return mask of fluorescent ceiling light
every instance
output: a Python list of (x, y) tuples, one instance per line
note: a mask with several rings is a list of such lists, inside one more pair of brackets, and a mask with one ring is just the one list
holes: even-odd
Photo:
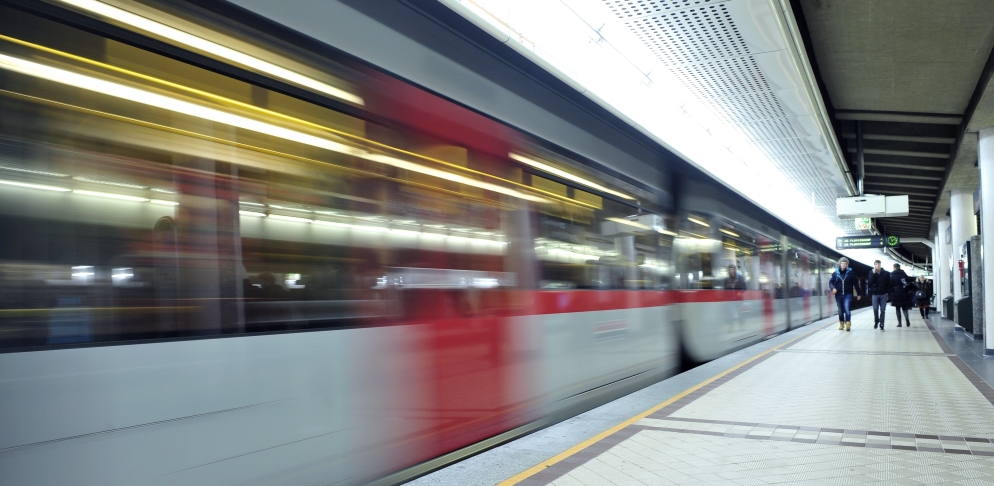
[(60, 187), (45, 185), (26, 183), (14, 181), (6, 180), (0, 180), (0, 184), (43, 190), (58, 192), (67, 192), (71, 190), (69, 189)]
[(153, 204), (163, 205), (170, 206), (176, 206), (180, 203), (174, 201), (170, 201), (157, 199), (151, 199), (149, 202)]
[(352, 225), (344, 223), (328, 221), (320, 220), (314, 220), (313, 223), (321, 225), (337, 227), (346, 228), (351, 228)]
[(239, 203), (244, 205), (261, 207), (265, 207), (265, 204), (251, 202), (243, 201), (239, 201)]
[(213, 55), (286, 81), (359, 105), (364, 105), (363, 99), (352, 93), (255, 57), (130, 12), (95, 0), (60, 0), (66, 3), (95, 14), (115, 20), (140, 30)]
[(601, 185), (596, 183), (543, 163), (516, 153), (510, 153), (509, 157), (514, 160), (539, 169), (543, 171), (602, 192), (630, 200), (635, 200), (636, 198), (620, 192), (609, 189)]
[(268, 216), (264, 213), (259, 212), (251, 211), (240, 210), (239, 213), (240, 215), (254, 217), (265, 217)]
[(638, 222), (620, 218), (613, 217), (609, 217), (604, 219), (606, 219), (610, 221), (635, 227), (642, 229), (648, 230), (653, 229), (648, 226)]
[(390, 230), (385, 227), (370, 226), (362, 225), (353, 225), (352, 228), (362, 230), (374, 232), (386, 232)]
[(692, 222), (706, 227), (710, 227), (711, 226), (707, 223), (699, 219), (697, 219), (693, 217), (688, 217), (687, 219)]
[(282, 220), (287, 221), (303, 223), (312, 223), (312, 220), (304, 218), (288, 216), (278, 215), (274, 214), (270, 214), (268, 217), (272, 219)]
[(138, 202), (147, 202), (149, 199), (141, 197), (132, 196), (100, 192), (84, 190), (73, 190), (73, 193), (78, 194), (97, 197)]
[(545, 203), (547, 199), (508, 188), (385, 155), (371, 153), (363, 149), (268, 123), (133, 87), (6, 55), (0, 53), (0, 68), (108, 95), (142, 104), (204, 119), (311, 146), (361, 158), (459, 183), (526, 200)]
[(285, 210), (302, 212), (313, 213), (313, 211), (305, 209), (290, 207), (275, 205), (270, 204), (269, 207), (272, 208), (280, 209)]
[(0, 166), (0, 169), (5, 170), (36, 174), (57, 177), (68, 177), (68, 175), (60, 173), (27, 169), (19, 168), (4, 166)]
[(659, 233), (672, 236), (678, 236), (678, 233), (664, 229), (657, 229), (656, 231)]
[(101, 184), (127, 188), (140, 189), (147, 189), (147, 187), (145, 186), (131, 184), (111, 182), (93, 179), (79, 176), (76, 176), (72, 178), (79, 181)]
[(740, 235), (734, 231), (728, 230), (724, 228), (720, 228), (719, 231), (728, 235), (735, 237), (740, 237)]

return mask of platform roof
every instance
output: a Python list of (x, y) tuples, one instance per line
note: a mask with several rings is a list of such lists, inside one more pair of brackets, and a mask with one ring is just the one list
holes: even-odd
[[(924, 0), (801, 0), (793, 2), (793, 12), (808, 34), (808, 55), (819, 74), (825, 103), (830, 112), (851, 173), (857, 174), (857, 124), (862, 125), (866, 194), (910, 195), (911, 216), (899, 218), (884, 218), (877, 221), (879, 231), (904, 237), (934, 238), (937, 218), (947, 213), (951, 189), (975, 190), (978, 184), (976, 142), (976, 129), (994, 125), (994, 88), (990, 85), (991, 57), (994, 40), (994, 3), (986, 0), (962, 0), (943, 2)], [(905, 245), (902, 251), (920, 261), (930, 256), (930, 248), (919, 244)]]

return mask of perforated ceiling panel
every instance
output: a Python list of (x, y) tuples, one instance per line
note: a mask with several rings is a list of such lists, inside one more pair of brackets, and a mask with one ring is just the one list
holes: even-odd
[(810, 194), (816, 207), (828, 217), (835, 219), (835, 198), (847, 195), (831, 166), (825, 166), (813, 157), (799, 132), (797, 117), (785, 110), (745, 37), (736, 23), (736, 3), (749, 0), (602, 0), (614, 14), (662, 63), (685, 86), (699, 99), (705, 102), (720, 119), (739, 130), (750, 142), (765, 153), (787, 179), (805, 194)]

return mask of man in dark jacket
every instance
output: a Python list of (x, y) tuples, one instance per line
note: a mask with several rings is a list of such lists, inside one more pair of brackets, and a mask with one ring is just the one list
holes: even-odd
[(858, 279), (850, 267), (848, 269), (848, 259), (844, 257), (839, 260), (839, 265), (837, 270), (832, 275), (829, 282), (829, 287), (835, 296), (839, 310), (840, 325), (839, 330), (843, 330), (850, 331), (851, 325), (851, 317), (850, 306), (854, 295), (858, 301), (861, 297), (861, 293), (859, 288)]
[(890, 300), (896, 311), (898, 323), (897, 327), (902, 327), (901, 315), (903, 311), (903, 315), (908, 327), (910, 326), (909, 310), (912, 304), (912, 296), (917, 289), (911, 278), (901, 269), (899, 264), (895, 263), (893, 267), (894, 269), (891, 273), (891, 287)]
[(892, 288), (890, 277), (890, 273), (882, 269), (881, 261), (877, 259), (874, 263), (874, 267), (867, 280), (867, 285), (872, 304), (874, 316), (874, 329), (879, 328), (883, 332), (885, 319), (887, 298)]

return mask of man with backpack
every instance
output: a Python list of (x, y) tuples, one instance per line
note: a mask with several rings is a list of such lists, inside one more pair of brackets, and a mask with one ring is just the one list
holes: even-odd
[(874, 317), (874, 329), (879, 328), (883, 332), (884, 326), (887, 300), (891, 290), (891, 286), (890, 272), (882, 269), (881, 261), (877, 259), (874, 263), (874, 267), (867, 280), (867, 286), (871, 299)]
[(839, 311), (840, 326), (838, 330), (843, 330), (850, 331), (851, 325), (851, 314), (850, 309), (853, 296), (855, 295), (857, 300), (861, 298), (858, 279), (850, 267), (848, 268), (849, 260), (843, 256), (839, 261), (838, 269), (833, 273), (829, 281), (829, 287), (835, 296)]

